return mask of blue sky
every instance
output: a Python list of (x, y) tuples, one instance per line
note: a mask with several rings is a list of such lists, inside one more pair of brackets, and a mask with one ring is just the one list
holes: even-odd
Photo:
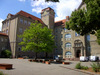
[(29, 13), (30, 14), (31, 14), (37, 17), (41, 18), (41, 14), (40, 13), (42, 9), (49, 7), (53, 8), (56, 14), (55, 15), (55, 21), (61, 20), (66, 18), (66, 16), (70, 16), (71, 12), (78, 8), (78, 7), (82, 1), (83, 0), (60, 0), (60, 2), (56, 3), (50, 2), (46, 3), (48, 2), (45, 2), (45, 0), (37, 0), (39, 1), (35, 0), (36, 1), (32, 0), (0, 0), (0, 31), (1, 29), (2, 23), (1, 23), (5, 18), (6, 20), (6, 18), (8, 14), (8, 13), (15, 14), (21, 10), (22, 10)]

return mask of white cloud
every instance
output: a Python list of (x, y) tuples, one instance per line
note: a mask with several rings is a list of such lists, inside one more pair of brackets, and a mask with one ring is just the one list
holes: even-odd
[(45, 2), (45, 0), (43, 0), (35, 1), (31, 0), (31, 5), (33, 8), (32, 7), (32, 12), (36, 12), (37, 14), (41, 12), (41, 10), (48, 7), (52, 7), (54, 10), (56, 14), (55, 21), (61, 20), (66, 18), (66, 16), (70, 16), (72, 11), (73, 11), (78, 8), (78, 7), (82, 1), (83, 0), (59, 0), (61, 1), (57, 3), (51, 2)]
[(25, 0), (19, 0), (17, 1), (23, 2), (27, 1)]
[(2, 28), (2, 23), (3, 19), (0, 18), (0, 32)]

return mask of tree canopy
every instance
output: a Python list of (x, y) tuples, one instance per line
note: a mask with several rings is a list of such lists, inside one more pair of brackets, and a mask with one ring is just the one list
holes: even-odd
[(52, 30), (47, 28), (46, 25), (44, 28), (43, 25), (41, 23), (35, 22), (36, 23), (32, 23), (30, 27), (24, 31), (23, 35), (20, 35), (20, 38), (23, 38), (22, 42), (19, 43), (19, 45), (22, 45), (22, 50), (25, 51), (30, 51), (28, 50), (32, 51), (37, 52), (35, 53), (44, 52), (52, 52), (52, 51), (54, 48), (55, 47), (54, 42), (54, 37), (52, 33)]
[(99, 26), (100, 22), (100, 0), (84, 0), (84, 2), (86, 5), (86, 10), (85, 8), (83, 9), (76, 10), (72, 12), (70, 19), (71, 20), (67, 23), (66, 24), (66, 28), (74, 30), (81, 35), (84, 35), (89, 33), (94, 34), (95, 32), (96, 31), (100, 29), (100, 24)]
[(51, 1), (52, 2), (59, 2), (59, 0), (44, 0), (47, 2)]

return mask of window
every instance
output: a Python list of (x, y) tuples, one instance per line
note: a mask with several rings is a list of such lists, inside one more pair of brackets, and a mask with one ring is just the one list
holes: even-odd
[(56, 34), (55, 39), (57, 39), (57, 35)]
[(71, 43), (66, 43), (65, 46), (67, 48), (71, 47)]
[(28, 25), (32, 24), (30, 23), (32, 22), (28, 22)]
[(20, 43), (22, 40), (22, 38), (17, 39), (19, 40)]
[(68, 29), (64, 28), (64, 32), (67, 32), (67, 30)]
[(91, 47), (87, 47), (88, 51), (91, 51)]
[(59, 44), (55, 43), (56, 46)]
[(65, 36), (66, 40), (67, 38), (71, 38), (71, 35), (70, 34), (66, 34)]
[(2, 37), (1, 39), (2, 43), (4, 40)]
[(8, 41), (6, 37), (5, 40), (6, 43)]
[(8, 34), (8, 28), (6, 31), (6, 34)]
[(21, 51), (21, 48), (19, 46), (18, 51)]
[(4, 24), (6, 23), (3, 23), (2, 28), (4, 28)]
[(57, 53), (58, 49), (55, 49), (55, 53)]
[(22, 33), (23, 32), (22, 28), (19, 28), (19, 32)]
[(27, 25), (27, 21), (25, 19), (24, 24)]
[(70, 51), (67, 51), (65, 54), (66, 57), (69, 58), (73, 55), (72, 54)]
[(55, 33), (56, 32), (59, 30), (55, 29)]
[(7, 23), (7, 28), (9, 25), (9, 20)]
[(75, 33), (75, 36), (79, 36), (81, 35), (76, 32)]
[(73, 54), (69, 51), (65, 53), (67, 54), (65, 55), (71, 55)]
[(5, 50), (7, 48), (3, 47), (2, 46), (2, 50)]
[(90, 41), (90, 35), (87, 35), (87, 41)]
[(21, 17), (20, 19), (20, 23), (23, 23), (23, 19)]

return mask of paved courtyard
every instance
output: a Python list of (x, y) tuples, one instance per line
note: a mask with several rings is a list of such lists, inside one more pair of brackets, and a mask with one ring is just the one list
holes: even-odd
[[(44, 64), (43, 63), (29, 62), (28, 59), (0, 59), (0, 63), (6, 63), (13, 64), (13, 69), (9, 70), (1, 70), (0, 68), (0, 71), (2, 71), (6, 74), (11, 75), (93, 75), (95, 74), (91, 74), (87, 72), (85, 72), (85, 73), (78, 70), (75, 70), (74, 68), (77, 62), (78, 64), (78, 61), (71, 61), (72, 63), (70, 65), (56, 64), (51, 63), (50, 65)], [(90, 66), (90, 63), (92, 62), (82, 62), (82, 65)]]

